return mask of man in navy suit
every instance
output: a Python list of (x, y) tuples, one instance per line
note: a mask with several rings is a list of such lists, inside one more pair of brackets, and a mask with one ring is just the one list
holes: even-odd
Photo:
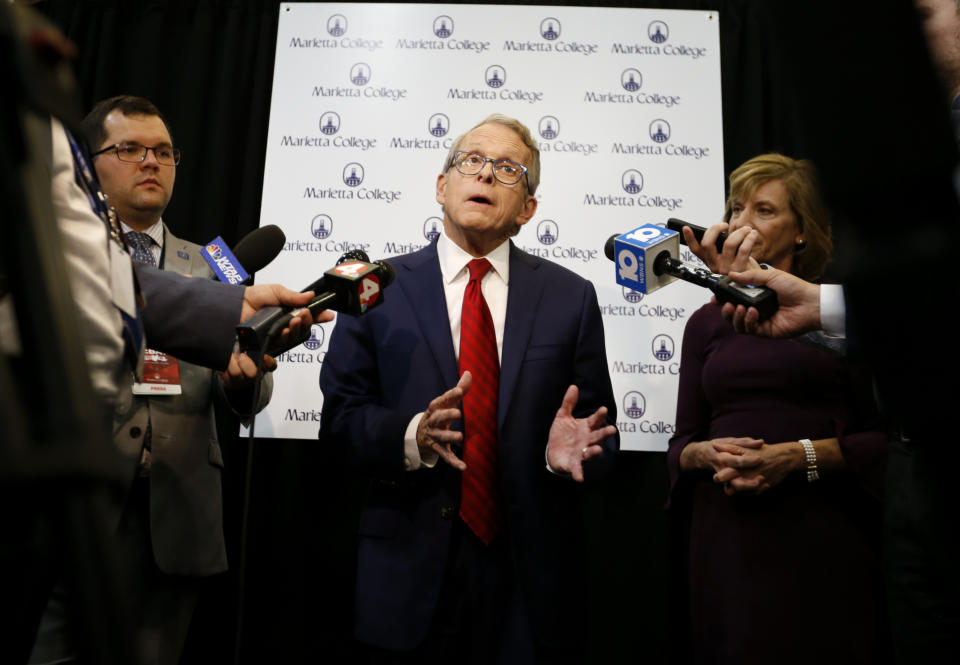
[(535, 215), (540, 153), (527, 128), (515, 120), (494, 114), (455, 141), (436, 183), (436, 199), (444, 208), (444, 234), (424, 249), (392, 260), (397, 278), (383, 305), (361, 318), (342, 317), (333, 334), (319, 380), (324, 396), (321, 437), (343, 447), (371, 480), (359, 527), (356, 632), (374, 662), (444, 663), (453, 662), (573, 662), (582, 656), (587, 623), (585, 570), (590, 564), (585, 555), (578, 482), (609, 469), (619, 445), (600, 314), (593, 285), (568, 270), (518, 250), (508, 239)]

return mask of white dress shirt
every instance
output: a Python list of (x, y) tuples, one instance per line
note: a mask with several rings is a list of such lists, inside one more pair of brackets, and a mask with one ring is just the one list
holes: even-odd
[[(444, 233), (438, 238), (437, 249), (455, 355), (459, 360), (462, 306), (466, 287), (469, 281), (468, 263), (475, 258), (447, 238)], [(481, 290), (490, 311), (496, 335), (498, 358), (502, 359), (502, 350), (509, 281), (509, 241), (505, 241), (485, 256), (492, 266), (481, 282)], [(435, 453), (421, 456), (417, 445), (416, 432), (423, 413), (419, 413), (411, 419), (406, 430), (404, 440), (405, 465), (408, 470), (416, 470), (422, 466), (433, 467), (439, 456)]]

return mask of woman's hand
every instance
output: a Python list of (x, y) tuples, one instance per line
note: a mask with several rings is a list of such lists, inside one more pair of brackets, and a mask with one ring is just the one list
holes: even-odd
[[(714, 476), (714, 482), (722, 484), (727, 495), (742, 493), (759, 494), (777, 485), (790, 473), (804, 469), (806, 465), (804, 452), (800, 443), (795, 441), (772, 445), (763, 443), (750, 454), (758, 461), (748, 468), (738, 469), (729, 467), (718, 470)], [(714, 447), (718, 455), (726, 452), (729, 445), (715, 442)]]
[(758, 450), (764, 444), (763, 440), (746, 437), (724, 437), (706, 441), (692, 442), (685, 447), (681, 453), (679, 460), (681, 471), (693, 471), (697, 470), (712, 471), (716, 474), (723, 470), (730, 470), (736, 475), (743, 471), (751, 469), (761, 463), (760, 458), (755, 455), (754, 451)]
[(730, 226), (726, 223), (720, 223), (710, 227), (705, 231), (702, 241), (698, 243), (690, 227), (682, 226), (683, 237), (691, 251), (714, 273), (725, 275), (732, 271), (742, 271), (761, 267), (751, 255), (754, 246), (759, 238), (757, 231), (747, 226), (742, 227), (729, 234), (723, 245), (722, 253), (716, 251), (716, 242), (719, 234), (727, 231)]

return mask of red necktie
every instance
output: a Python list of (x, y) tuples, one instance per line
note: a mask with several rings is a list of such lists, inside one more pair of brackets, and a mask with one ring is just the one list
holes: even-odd
[(465, 439), (464, 460), (468, 468), (462, 473), (460, 517), (485, 544), (489, 544), (496, 534), (503, 520), (498, 482), (497, 411), (499, 379), (499, 364), (495, 332), (491, 314), (481, 290), (481, 280), (491, 266), (487, 259), (474, 259), (468, 265), (470, 275), (462, 306), (459, 368), (461, 376), (468, 369), (472, 375), (472, 383), (463, 401)]

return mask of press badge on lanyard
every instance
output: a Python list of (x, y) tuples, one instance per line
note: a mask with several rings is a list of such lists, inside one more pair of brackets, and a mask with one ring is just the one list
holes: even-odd
[(147, 348), (144, 354), (144, 358), (141, 381), (133, 383), (133, 395), (178, 395), (182, 393), (181, 382), (178, 362), (176, 358), (162, 352)]

